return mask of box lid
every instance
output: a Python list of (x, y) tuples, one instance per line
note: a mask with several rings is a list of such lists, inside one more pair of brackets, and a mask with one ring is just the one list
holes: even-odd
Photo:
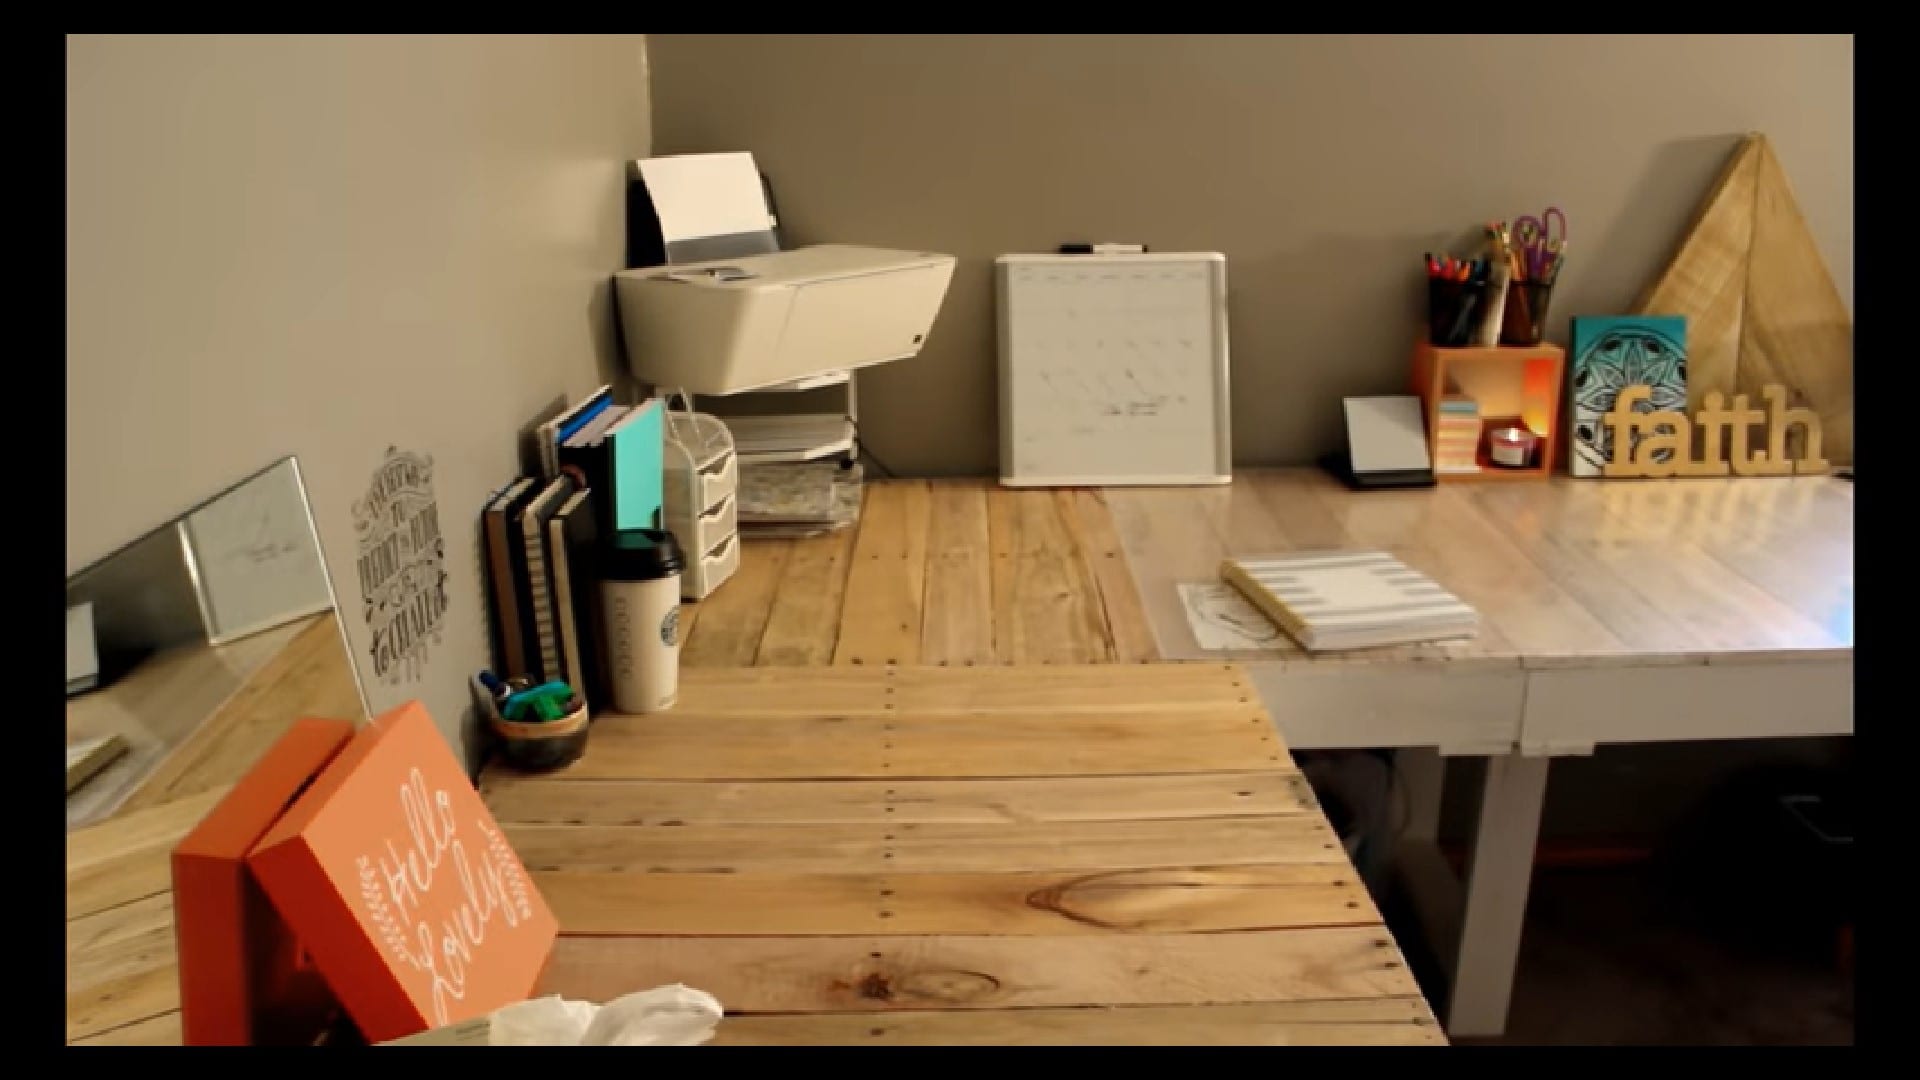
[(171, 852), (171, 872), (181, 1000), (182, 1041), (188, 1045), (246, 1045), (278, 1041), (271, 1029), (277, 1021), (287, 1030), (317, 1029), (328, 1002), (312, 971), (301, 964), (298, 941), (247, 873), (246, 853), (267, 833), (300, 792), (354, 736), (349, 721), (308, 718), (296, 721)]
[(557, 922), (421, 703), (411, 701), (377, 718), (363, 729), (254, 849), (248, 861), (271, 900), (302, 940), (336, 995), (370, 1041), (386, 1040), (477, 1016), (530, 995), (557, 933)]

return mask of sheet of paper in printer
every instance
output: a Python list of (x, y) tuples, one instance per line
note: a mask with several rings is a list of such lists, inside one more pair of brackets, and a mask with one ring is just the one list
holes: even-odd
[(764, 232), (773, 227), (760, 177), (751, 152), (728, 152), (643, 159), (636, 162), (661, 224), (663, 239), (668, 243), (707, 237)]

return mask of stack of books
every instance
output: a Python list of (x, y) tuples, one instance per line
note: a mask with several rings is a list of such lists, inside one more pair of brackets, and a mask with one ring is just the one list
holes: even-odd
[(624, 528), (659, 527), (662, 496), (663, 409), (656, 398), (631, 407), (613, 404), (611, 388), (604, 386), (535, 431), (539, 475), (518, 478), (499, 491), (482, 510), (482, 528), (492, 604), (497, 673), (506, 678), (526, 678), (537, 684), (564, 680), (596, 709), (607, 698), (606, 648), (597, 603), (596, 550), (600, 538)]
[(1478, 473), (1482, 470), (1478, 462), (1478, 451), (1482, 430), (1482, 422), (1477, 404), (1472, 398), (1459, 394), (1448, 394), (1441, 398), (1437, 406), (1434, 471), (1438, 474)]
[(482, 514), (496, 635), (497, 672), (508, 678), (525, 677), (535, 684), (564, 680), (594, 706), (602, 699), (605, 682), (603, 635), (597, 617), (594, 563), (602, 516), (596, 509), (597, 492), (579, 485), (572, 475), (564, 474), (551, 480), (520, 478), (490, 502)]
[(1334, 551), (1225, 560), (1221, 575), (1310, 652), (1403, 644), (1474, 636), (1477, 632), (1477, 612), (1452, 593), (1388, 553), (1377, 551)]

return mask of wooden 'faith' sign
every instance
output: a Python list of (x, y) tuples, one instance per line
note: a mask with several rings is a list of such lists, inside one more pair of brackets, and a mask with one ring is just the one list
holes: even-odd
[[(1725, 407), (1725, 395), (1711, 391), (1692, 420), (1675, 410), (1639, 412), (1634, 407), (1650, 398), (1651, 388), (1640, 384), (1622, 389), (1603, 421), (1610, 429), (1613, 460), (1604, 464), (1602, 475), (1611, 478), (1644, 478), (1738, 476), (1770, 476), (1824, 474), (1831, 469), (1823, 455), (1821, 418), (1810, 408), (1786, 406), (1786, 389), (1778, 384), (1768, 384), (1761, 391), (1768, 404), (1767, 410), (1750, 407), (1747, 394), (1734, 394), (1731, 407)], [(1796, 425), (1803, 430), (1794, 455), (1788, 456), (1788, 430)], [(1752, 428), (1765, 424), (1765, 449), (1756, 448)], [(1696, 454), (1696, 429), (1701, 436)]]

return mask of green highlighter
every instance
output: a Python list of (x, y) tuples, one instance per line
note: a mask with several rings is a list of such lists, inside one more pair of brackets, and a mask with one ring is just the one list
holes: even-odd
[(566, 705), (574, 696), (573, 690), (565, 682), (554, 681), (510, 695), (503, 707), (502, 714), (504, 719), (510, 722), (523, 722), (529, 718), (525, 715), (530, 709), (538, 721), (549, 721), (559, 719), (566, 715)]

